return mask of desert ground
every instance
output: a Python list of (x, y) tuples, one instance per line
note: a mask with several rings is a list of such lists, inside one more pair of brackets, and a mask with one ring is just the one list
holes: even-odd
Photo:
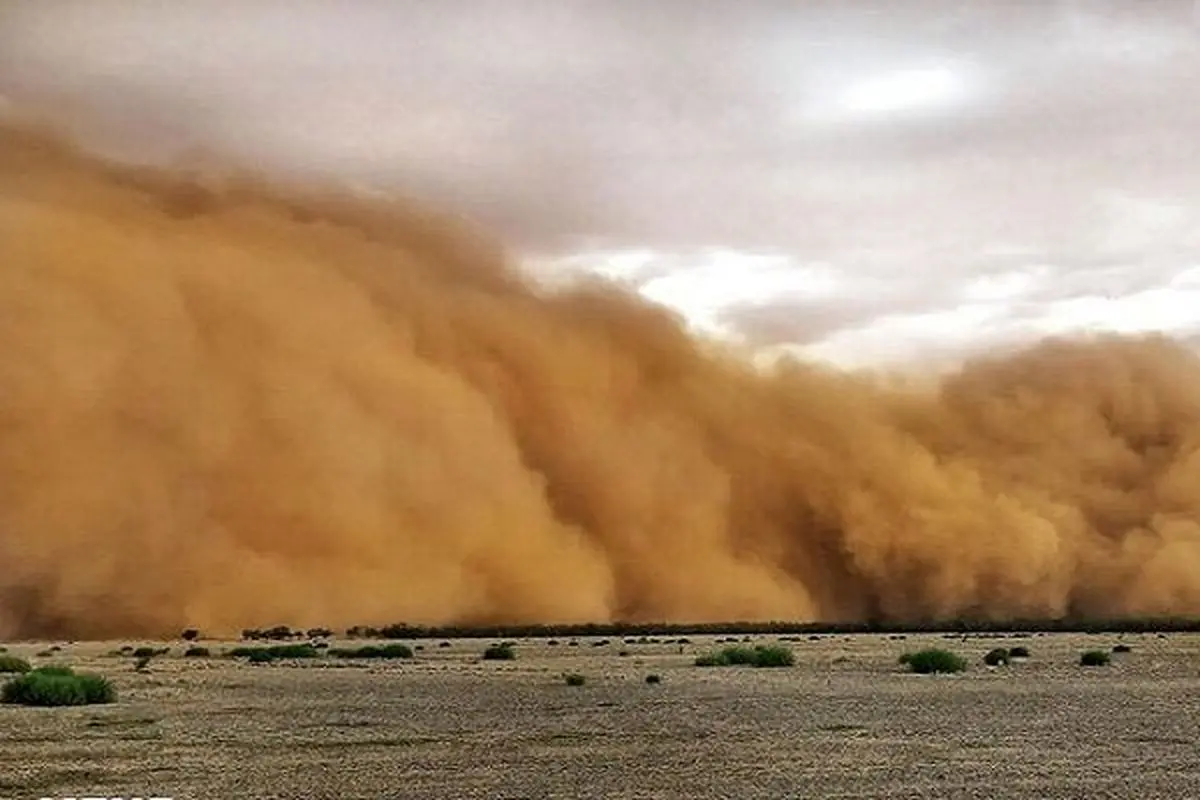
[[(481, 661), (488, 640), (416, 641), (412, 660), (366, 661), (324, 658), (255, 665), (219, 655), (239, 643), (205, 641), (212, 658), (184, 658), (184, 642), (56, 643), (8, 643), (8, 654), (107, 675), (120, 691), (116, 704), (66, 708), (0, 707), (0, 797), (16, 800), (70, 796), (163, 796), (181, 800), (249, 798), (517, 798), (888, 797), (1184, 798), (1200, 796), (1200, 634), (1044, 635), (957, 638), (925, 633), (898, 638), (881, 635), (831, 635), (785, 642), (797, 655), (791, 668), (695, 667), (695, 656), (718, 647), (714, 636), (690, 637), (687, 644), (590, 640), (517, 640), (515, 661)], [(971, 659), (965, 674), (925, 676), (902, 673), (897, 656), (925, 646), (946, 647)], [(1079, 653), (1122, 643), (1132, 648), (1107, 667), (1079, 667)], [(1028, 646), (1031, 658), (995, 669), (981, 659), (993, 647)], [(122, 645), (171, 647), (140, 673), (131, 657), (114, 654)], [(585, 675), (585, 686), (566, 686), (564, 673)]]

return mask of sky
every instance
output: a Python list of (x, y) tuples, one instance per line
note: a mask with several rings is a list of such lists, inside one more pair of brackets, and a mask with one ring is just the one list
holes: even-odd
[(854, 366), (947, 360), (1052, 334), (1094, 329), (1200, 336), (1200, 5), (1192, 0), (1047, 0), (776, 2), (745, 0), (460, 0), (333, 3), (308, 0), (209, 0), (184, 4), (122, 0), (0, 0), (0, 108), (42, 115), (119, 154), (177, 162), (212, 156), (268, 170), (301, 171), (376, 190), (401, 192), (470, 215), (498, 233), (533, 273), (552, 279), (592, 270), (629, 283), (649, 299), (680, 311), (695, 330), (772, 351), (793, 352)]

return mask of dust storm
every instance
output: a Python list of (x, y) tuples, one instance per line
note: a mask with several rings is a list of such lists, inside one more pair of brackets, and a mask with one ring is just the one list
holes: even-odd
[(36, 132), (0, 130), (0, 637), (169, 635), (188, 625), (219, 633), (249, 626), (644, 621), (932, 619), (1200, 614), (1200, 362), (1192, 349), (1162, 337), (1049, 340), (1007, 355), (972, 360), (938, 380), (896, 382), (795, 361), (757, 368), (744, 353), (690, 336), (678, 319), (624, 289), (593, 281), (551, 291), (525, 279), (502, 248), (462, 223), (422, 209), (245, 179), (214, 181), (108, 163)]

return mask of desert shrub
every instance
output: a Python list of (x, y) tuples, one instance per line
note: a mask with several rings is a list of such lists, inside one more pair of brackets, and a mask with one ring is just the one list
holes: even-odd
[(108, 680), (98, 675), (88, 674), (75, 674), (68, 668), (60, 668), (56, 670), (44, 669), (32, 670), (11, 681), (0, 690), (0, 702), (32, 706), (66, 706), (113, 703), (116, 699), (116, 691)]
[(630, 655), (630, 651), (626, 650), (621, 650), (618, 654), (619, 657), (627, 657)]
[(1118, 644), (1111, 649), (1114, 654), (1122, 654), (1129, 653), (1133, 650), (1129, 645), (1123, 644)]
[(64, 665), (44, 665), (36, 668), (31, 671), (39, 674), (60, 677), (68, 677), (74, 675), (74, 671), (71, 667)]
[(1009, 649), (1008, 654), (1010, 659), (1021, 658), (1030, 658), (1030, 652), (1027, 647), (1021, 646), (1017, 646)]
[(901, 664), (907, 666), (910, 672), (921, 674), (946, 673), (955, 673), (963, 671), (968, 667), (965, 659), (947, 650), (933, 648), (902, 655), (899, 660)]
[(576, 673), (564, 674), (564, 680), (566, 685), (574, 687), (583, 686), (586, 682), (585, 676)]
[(51, 657), (55, 655), (57, 651), (53, 649), (45, 649), (35, 653), (36, 657), (42, 658)]
[(769, 668), (788, 667), (794, 665), (794, 654), (789, 648), (777, 645), (764, 645), (755, 648), (755, 659), (752, 666), (763, 668)]
[(551, 639), (547, 641), (547, 646), (553, 647), (558, 646), (559, 642), (555, 639)]
[(1010, 655), (1008, 650), (1004, 648), (996, 648), (989, 651), (984, 657), (984, 663), (989, 666), (996, 666), (1007, 665), (1009, 662)]
[(198, 639), (200, 634), (197, 629), (187, 629), (182, 632), (181, 637), (184, 641), (194, 641)]
[(199, 657), (203, 658), (211, 656), (208, 648), (199, 646), (195, 646), (187, 649), (184, 654), (185, 657)]
[(230, 651), (230, 655), (236, 658), (247, 658), (253, 663), (260, 663), (280, 659), (314, 658), (319, 656), (320, 652), (316, 647), (307, 643), (296, 643), (298, 644), (277, 645), (262, 647), (237, 647)]
[(517, 657), (512, 644), (507, 642), (489, 646), (483, 651), (482, 658), (485, 660), (513, 660)]
[(310, 639), (319, 638), (329, 638), (333, 636), (333, 632), (331, 629), (321, 628), (310, 628), (305, 633), (306, 637)]
[(404, 644), (395, 643), (381, 646), (365, 646), (357, 648), (334, 648), (329, 650), (329, 654), (338, 658), (384, 659), (408, 659), (414, 656), (413, 650)]
[(135, 671), (140, 672), (146, 672), (152, 659), (148, 656), (144, 656), (137, 659), (134, 666)]
[(25, 673), (30, 671), (30, 664), (26, 661), (18, 657), (5, 655), (0, 655), (0, 673)]
[(451, 643), (448, 641), (443, 641), (439, 643), (438, 647), (441, 648), (447, 648), (451, 647)]
[(785, 667), (794, 665), (794, 654), (786, 647), (774, 645), (761, 645), (756, 647), (728, 646), (719, 651), (698, 656), (695, 660), (695, 665), (701, 667), (732, 666), (777, 667)]
[(132, 656), (138, 658), (150, 658), (168, 654), (170, 650), (169, 648), (164, 648), (158, 649), (150, 647), (139, 647), (132, 651)]
[(8, 652), (8, 648), (3, 646), (0, 646), (0, 654), (3, 654)]
[(1108, 652), (1101, 650), (1090, 650), (1081, 654), (1080, 661), (1080, 665), (1088, 667), (1101, 666), (1107, 666), (1110, 662), (1110, 656)]
[(650, 674), (645, 677), (645, 683), (652, 685), (655, 685), (661, 683), (661, 677), (657, 674)]

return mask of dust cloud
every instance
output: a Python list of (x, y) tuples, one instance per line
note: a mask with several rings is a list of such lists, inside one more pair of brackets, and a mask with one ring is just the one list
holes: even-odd
[(676, 318), (619, 288), (593, 282), (551, 292), (525, 281), (497, 245), (458, 221), (402, 205), (115, 166), (33, 132), (11, 128), (0, 132), (0, 635), (164, 635), (192, 625), (214, 633), (261, 625), (635, 621), (927, 619), (1200, 614), (1200, 362), (1192, 350), (1161, 337), (1047, 341), (1014, 354), (974, 361), (939, 380), (904, 383), (795, 362), (757, 369), (744, 354), (690, 337)]

